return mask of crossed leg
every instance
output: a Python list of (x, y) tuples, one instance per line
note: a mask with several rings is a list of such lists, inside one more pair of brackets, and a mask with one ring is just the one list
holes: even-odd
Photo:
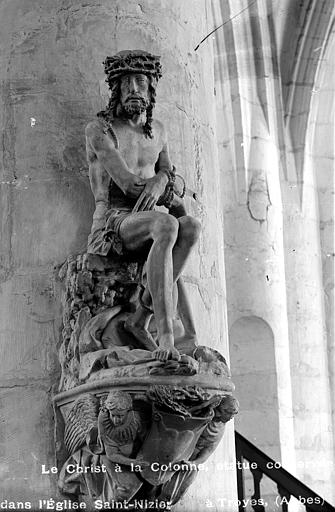
[[(176, 220), (172, 215), (158, 212), (139, 212), (131, 215), (122, 222), (120, 229), (120, 237), (125, 248), (129, 251), (143, 252), (149, 249), (147, 261), (147, 288), (142, 296), (143, 303), (150, 306), (152, 302), (157, 327), (159, 347), (153, 351), (155, 356), (158, 360), (179, 359), (179, 352), (174, 348), (173, 325), (174, 310), (173, 305), (173, 285), (177, 280), (181, 273), (188, 257), (199, 236), (200, 226), (197, 220), (185, 215)], [(148, 346), (148, 333), (141, 335), (138, 326), (140, 317), (143, 331), (150, 321), (150, 312), (141, 306), (127, 326), (139, 340)]]

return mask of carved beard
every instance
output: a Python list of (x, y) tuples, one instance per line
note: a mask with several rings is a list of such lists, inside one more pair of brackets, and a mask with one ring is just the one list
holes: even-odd
[(101, 419), (101, 424), (103, 428), (104, 436), (120, 445), (127, 444), (133, 442), (139, 429), (140, 425), (139, 420), (137, 416), (133, 411), (128, 412), (126, 418), (122, 424), (118, 426), (115, 426), (110, 419), (108, 411), (100, 411)]
[(145, 112), (149, 104), (149, 102), (143, 98), (141, 97), (137, 97), (138, 101), (137, 103), (132, 103), (131, 101), (127, 100), (121, 106), (121, 108), (125, 116), (129, 118), (133, 117), (135, 115), (140, 115)]

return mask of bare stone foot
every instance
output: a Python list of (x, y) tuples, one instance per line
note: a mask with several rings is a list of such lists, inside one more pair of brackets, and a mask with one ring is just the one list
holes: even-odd
[(159, 347), (153, 352), (153, 356), (158, 360), (162, 361), (173, 360), (179, 361), (181, 356), (178, 350), (174, 347), (174, 343), (173, 336), (168, 335), (160, 338), (159, 343)]
[(128, 332), (132, 334), (143, 348), (150, 351), (156, 351), (157, 345), (150, 334), (147, 329), (132, 322), (130, 317), (124, 322), (124, 329)]

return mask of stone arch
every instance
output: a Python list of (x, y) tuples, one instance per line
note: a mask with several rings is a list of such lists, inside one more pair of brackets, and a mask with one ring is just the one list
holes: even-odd
[[(274, 334), (268, 323), (258, 316), (243, 316), (233, 323), (229, 332), (231, 369), (236, 390), (235, 395), (238, 399), (240, 404), (240, 411), (235, 420), (235, 428), (243, 435), (276, 461), (281, 461), (279, 429), (279, 415), (275, 353)], [(263, 478), (261, 484), (261, 496), (269, 503), (274, 501), (276, 494), (275, 484), (267, 478)], [(246, 496), (251, 496), (254, 490), (253, 479), (250, 471), (245, 471), (245, 488)], [(251, 512), (252, 508), (248, 505), (247, 512)]]
[(279, 449), (279, 419), (277, 381), (275, 354), (274, 335), (270, 325), (258, 316), (243, 316), (234, 322), (229, 332), (231, 367), (234, 382), (236, 386), (236, 395), (240, 403), (240, 413), (236, 419), (236, 427), (239, 432), (276, 459), (280, 456)]

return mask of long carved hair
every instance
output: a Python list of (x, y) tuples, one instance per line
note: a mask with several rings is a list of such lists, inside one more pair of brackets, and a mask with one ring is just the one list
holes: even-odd
[[(117, 108), (120, 101), (121, 92), (120, 89), (120, 78), (112, 80), (114, 81), (109, 81), (109, 85), (111, 94), (108, 104), (105, 110), (98, 112), (97, 116), (103, 118), (107, 121), (112, 122), (115, 117), (117, 117)], [(149, 99), (149, 104), (146, 110), (146, 121), (143, 127), (143, 132), (146, 138), (153, 138), (152, 126), (153, 116), (153, 110), (155, 105), (156, 99), (156, 88), (154, 84), (155, 80), (152, 76), (148, 75), (149, 87), (148, 85)]]

